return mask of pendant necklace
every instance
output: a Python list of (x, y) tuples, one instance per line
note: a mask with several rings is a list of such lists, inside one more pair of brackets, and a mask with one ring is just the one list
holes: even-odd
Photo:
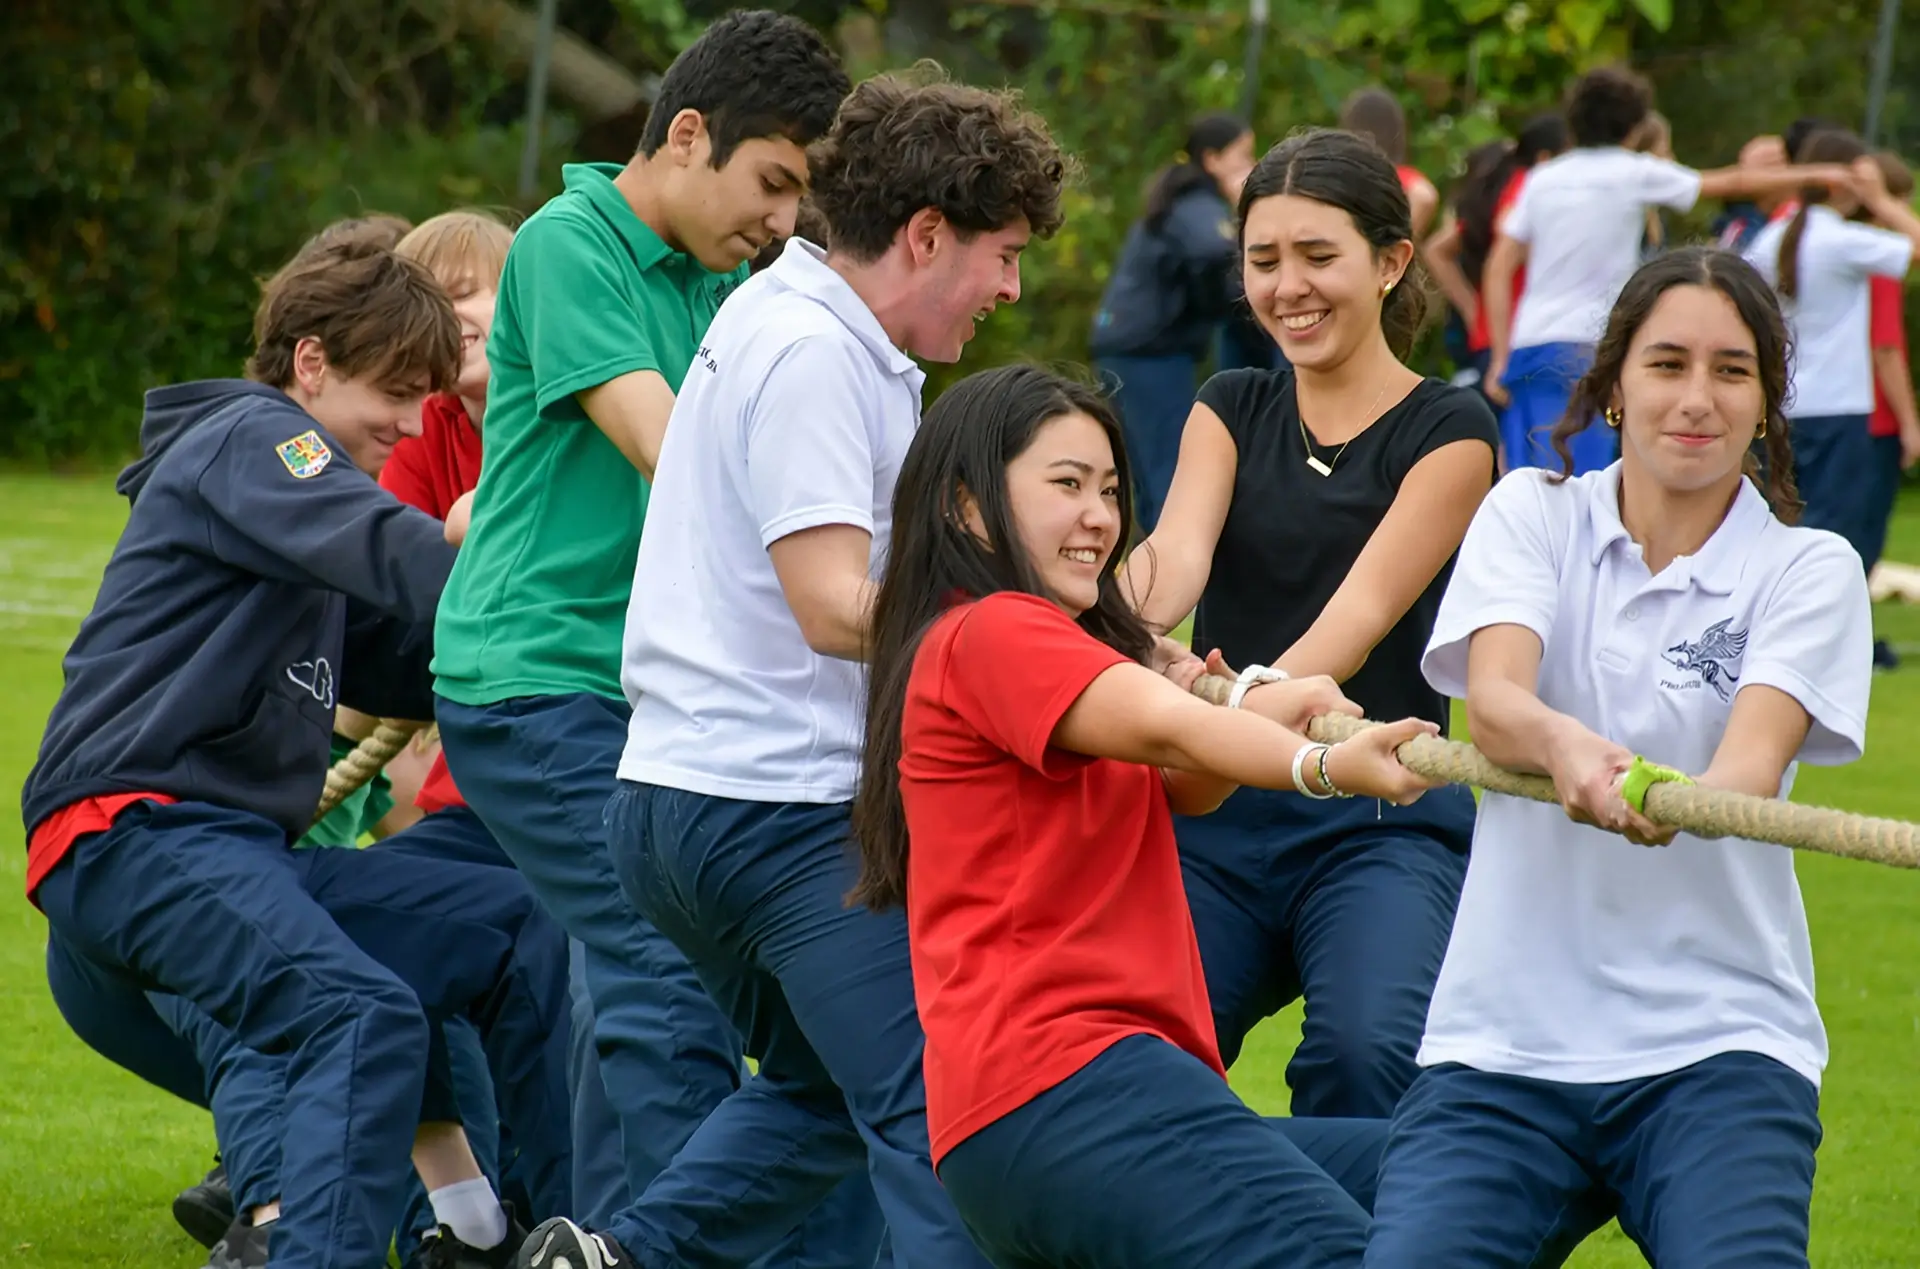
[[(1336, 452), (1331, 462), (1323, 462), (1313, 451), (1313, 444), (1304, 417), (1304, 412), (1298, 412), (1299, 424), (1308, 467), (1322, 477), (1329, 477), (1344, 451), (1355, 437), (1349, 437)], [(1362, 416), (1369, 424), (1372, 420), (1372, 412), (1392, 382), (1389, 378)]]

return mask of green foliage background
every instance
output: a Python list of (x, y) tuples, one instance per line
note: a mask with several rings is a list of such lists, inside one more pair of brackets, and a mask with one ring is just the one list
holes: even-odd
[[(39, 463), (118, 457), (134, 447), (141, 390), (170, 380), (238, 372), (258, 283), (315, 228), (338, 216), (379, 209), (419, 218), (458, 204), (512, 205), (525, 86), (458, 29), (445, 7), (374, 0), (14, 0), (0, 61), (0, 457)], [(1569, 76), (1591, 64), (1628, 58), (1654, 77), (1683, 162), (1728, 163), (1746, 137), (1809, 113), (1860, 124), (1877, 4), (1791, 0), (1275, 0), (1259, 69), (1255, 121), (1262, 146), (1300, 125), (1331, 122), (1345, 94), (1371, 80), (1395, 90), (1409, 109), (1414, 160), (1445, 186), (1469, 148), (1556, 101)], [(862, 74), (932, 55), (969, 80), (1018, 84), (1083, 164), (1064, 231), (1029, 254), (1023, 301), (984, 326), (966, 365), (1018, 358), (1082, 360), (1087, 324), (1147, 178), (1179, 148), (1188, 116), (1241, 103), (1247, 15), (1239, 0), (1109, 0), (961, 2), (954, 0), (804, 0), (789, 7), (841, 35), (851, 68)], [(670, 0), (562, 0), (562, 22), (646, 75), (727, 6)], [(1920, 5), (1907, 5), (1887, 117), (1891, 141), (1920, 150)], [(542, 168), (542, 198), (557, 188), (560, 162), (580, 156), (573, 122), (556, 106)]]

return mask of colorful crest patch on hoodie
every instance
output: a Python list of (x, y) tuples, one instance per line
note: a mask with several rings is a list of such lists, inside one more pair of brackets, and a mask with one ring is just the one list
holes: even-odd
[(309, 430), (280, 444), (277, 448), (278, 457), (296, 479), (306, 479), (319, 475), (332, 460), (332, 452), (315, 430)]

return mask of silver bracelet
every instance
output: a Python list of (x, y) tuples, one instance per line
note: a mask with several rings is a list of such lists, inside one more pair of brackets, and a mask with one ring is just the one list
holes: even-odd
[(1250, 664), (1240, 671), (1230, 692), (1226, 703), (1228, 708), (1240, 708), (1247, 692), (1260, 684), (1287, 681), (1289, 677), (1284, 671), (1258, 664)]
[(1300, 747), (1296, 752), (1292, 764), (1292, 774), (1294, 786), (1299, 793), (1313, 800), (1329, 800), (1336, 795), (1330, 792), (1319, 792), (1310, 787), (1305, 778), (1304, 767), (1310, 756), (1317, 753), (1319, 761), (1324, 761), (1324, 755), (1330, 747), (1324, 744), (1312, 743)]
[(1332, 780), (1328, 768), (1331, 750), (1331, 746), (1323, 746), (1317, 758), (1317, 776), (1323, 788), (1327, 790), (1327, 796), (1334, 798), (1349, 798), (1354, 795), (1341, 790)]

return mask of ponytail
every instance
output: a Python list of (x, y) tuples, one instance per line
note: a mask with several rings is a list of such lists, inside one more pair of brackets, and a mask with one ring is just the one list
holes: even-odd
[[(1777, 284), (1775, 289), (1782, 298), (1794, 299), (1798, 292), (1798, 259), (1810, 206), (1828, 201), (1828, 191), (1823, 185), (1809, 185), (1799, 191), (1799, 207), (1782, 237), (1776, 267)], [(1793, 162), (1800, 164), (1849, 164), (1866, 154), (1866, 147), (1859, 137), (1847, 130), (1834, 128), (1816, 131), (1807, 137), (1792, 157)]]
[(1809, 209), (1803, 192), (1802, 201), (1781, 239), (1776, 267), (1777, 279), (1776, 289), (1781, 298), (1792, 299), (1798, 295), (1798, 264), (1799, 250), (1805, 230)]
[(1412, 350), (1429, 319), (1433, 307), (1431, 290), (1424, 270), (1417, 258), (1412, 260), (1399, 281), (1383, 299), (1380, 316), (1382, 332), (1395, 357), (1404, 362)]

